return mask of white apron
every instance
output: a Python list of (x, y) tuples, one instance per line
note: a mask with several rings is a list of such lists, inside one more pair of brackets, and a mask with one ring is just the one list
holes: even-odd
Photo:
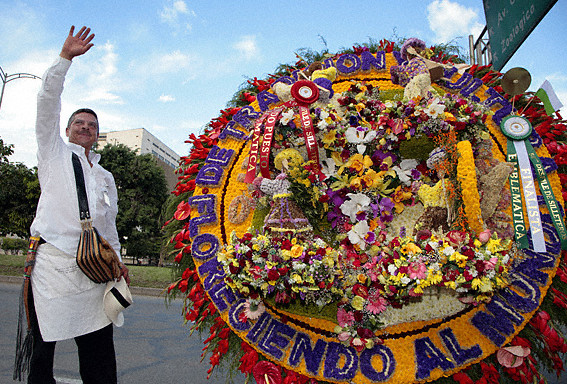
[(75, 255), (69, 255), (48, 243), (44, 243), (38, 248), (35, 265), (33, 269), (31, 278), (35, 308), (43, 341), (59, 341), (90, 333), (106, 326), (111, 322), (104, 312), (103, 300), (106, 284), (97, 284), (89, 280), (76, 264)]

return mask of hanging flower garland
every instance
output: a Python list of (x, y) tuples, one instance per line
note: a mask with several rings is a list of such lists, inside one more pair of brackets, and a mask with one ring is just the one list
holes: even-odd
[[(423, 97), (402, 99), (403, 88), (390, 82), (390, 69), (405, 62), (390, 42), (381, 42), (383, 50), (372, 53), (363, 47), (324, 61), (326, 68), (336, 68), (339, 77), (303, 85), (299, 71), (266, 80), (251, 80), (258, 93), (242, 93), (249, 106), (224, 110), (201, 137), (190, 136), (194, 148), (178, 170), (181, 178), (175, 193), (181, 199), (166, 228), (174, 232), (171, 242), (176, 261), (187, 266), (180, 279), (171, 285), (170, 293), (182, 292), (186, 296), (185, 317), (200, 331), (210, 327), (204, 353), (210, 352), (211, 368), (236, 353), (235, 365), (258, 382), (340, 382), (346, 381), (411, 383), (451, 377), (458, 382), (504, 378), (524, 381), (540, 375), (542, 360), (533, 357), (536, 340), (549, 340), (536, 352), (550, 360), (559, 373), (567, 346), (554, 328), (559, 319), (541, 308), (567, 307), (565, 267), (546, 208), (541, 208), (548, 249), (546, 256), (514, 247), (507, 177), (511, 171), (504, 161), (506, 140), (497, 128), (500, 120), (511, 111), (511, 103), (497, 92), (499, 75), (474, 66), (462, 75), (451, 65), (444, 67), (444, 77)], [(536, 102), (525, 110), (535, 127), (531, 140), (546, 168), (559, 203), (564, 203), (561, 181), (565, 179), (564, 122), (544, 116)], [(275, 155), (288, 147), (297, 149), (304, 161), (291, 162), (280, 180), (286, 192), (265, 195), (269, 179), (248, 184), (243, 181), (253, 162), (254, 145), (268, 147), (273, 165)], [(273, 216), (274, 205), (297, 206), (312, 226), (309, 233), (263, 229), (264, 218), (274, 216), (282, 223), (286, 215)], [(316, 154), (309, 143), (312, 137), (318, 141)], [(512, 355), (524, 360), (509, 365)], [(530, 338), (519, 337), (530, 329)]]

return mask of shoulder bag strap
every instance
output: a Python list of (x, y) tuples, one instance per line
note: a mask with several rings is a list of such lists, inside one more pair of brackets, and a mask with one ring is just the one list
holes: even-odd
[(90, 215), (84, 177), (83, 171), (79, 157), (73, 151), (72, 155), (72, 159), (75, 176), (77, 193), (78, 197), (78, 201), (80, 214), (80, 220), (90, 219)]

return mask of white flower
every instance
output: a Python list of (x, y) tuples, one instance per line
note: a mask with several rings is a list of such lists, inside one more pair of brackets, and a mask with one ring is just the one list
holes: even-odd
[(359, 212), (364, 212), (370, 208), (371, 199), (364, 194), (360, 193), (352, 194), (354, 193), (350, 193), (346, 196), (350, 198), (341, 205), (341, 212), (346, 215), (350, 217), (350, 219), (353, 223), (357, 221), (357, 217), (356, 217)]
[(348, 233), (349, 240), (353, 245), (356, 244), (364, 251), (366, 247), (365, 235), (366, 236), (370, 229), (370, 228), (366, 220), (359, 222), (351, 228), (351, 229)]
[(431, 117), (435, 118), (441, 114), (443, 114), (445, 109), (445, 105), (439, 103), (439, 99), (435, 98), (428, 107), (424, 109), (424, 112)]
[(400, 281), (402, 284), (406, 284), (406, 285), (410, 283), (411, 281), (411, 279), (407, 276), (405, 276), (401, 278)]
[(328, 124), (326, 120), (321, 120), (317, 123), (317, 127), (321, 130), (323, 130), (327, 128)]
[(280, 123), (283, 125), (287, 125), (292, 119), (293, 121), (294, 114), (294, 110), (292, 109), (290, 109), (285, 112), (284, 111), (281, 115)]
[(388, 271), (390, 275), (395, 275), (397, 272), (397, 268), (394, 264), (390, 264), (389, 266), (388, 264)]
[(360, 127), (349, 127), (345, 133), (345, 139), (350, 143), (357, 144), (358, 153), (363, 154), (366, 148), (365, 143), (368, 143), (375, 139), (377, 135), (377, 132), (373, 130), (369, 130), (366, 128), (358, 126)]
[(323, 174), (327, 177), (328, 177), (332, 176), (336, 174), (336, 164), (334, 159), (330, 158), (325, 158), (321, 160), (320, 159), (321, 170)]
[(314, 241), (317, 246), (321, 248), (326, 247), (327, 245), (323, 239), (317, 237)]
[(386, 108), (391, 108), (396, 107), (396, 104), (393, 102), (389, 100), (384, 104)]
[(411, 176), (411, 171), (417, 167), (419, 163), (414, 159), (405, 159), (401, 161), (399, 166), (392, 167), (393, 170), (396, 171), (397, 176), (404, 185), (409, 186), (412, 180), (410, 176)]

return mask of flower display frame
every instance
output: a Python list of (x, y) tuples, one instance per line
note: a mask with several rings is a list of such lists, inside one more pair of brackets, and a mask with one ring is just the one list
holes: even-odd
[[(199, 290), (190, 300), (208, 302), (207, 312), (198, 314), (201, 320), (213, 315), (224, 323), (219, 326), (237, 336), (254, 351), (284, 369), (287, 378), (297, 374), (323, 382), (398, 383), (428, 382), (453, 375), (472, 365), (480, 363), (512, 341), (537, 313), (560, 266), (562, 253), (558, 238), (545, 205), (541, 206), (542, 222), (546, 235), (547, 252), (543, 255), (526, 249), (514, 264), (498, 258), (489, 261), (495, 266), (498, 261), (506, 271), (506, 280), (491, 293), (490, 299), (445, 317), (391, 325), (368, 337), (373, 343), (360, 344), (344, 343), (340, 336), (347, 328), (336, 330), (339, 321), (278, 307), (277, 302), (265, 302), (265, 311), (250, 317), (250, 306), (258, 303), (258, 296), (248, 297), (231, 282), (230, 271), (222, 256), (224, 247), (250, 233), (254, 218), (254, 210), (250, 200), (254, 194), (245, 181), (259, 120), (263, 113), (281, 106), (282, 102), (274, 92), (267, 88), (259, 93), (254, 102), (236, 111), (208, 136), (211, 141), (210, 150), (199, 159), (202, 165), (193, 169), (195, 177), (191, 196), (177, 208), (176, 220), (185, 224), (175, 236), (175, 243), (180, 251), (180, 262), (185, 252), (192, 257), (193, 270), (170, 288), (183, 291), (182, 284), (192, 278)], [(483, 122), (493, 143), (492, 155), (501, 161), (505, 160), (506, 137), (500, 132), (499, 122), (513, 111), (512, 104), (496, 90), (471, 76), (468, 72), (459, 73), (456, 67), (448, 65), (445, 69), (444, 80), (435, 85), (440, 89), (484, 105), (490, 110)], [(379, 51), (374, 54), (363, 50), (359, 53), (346, 54), (326, 61), (324, 65), (336, 67), (338, 76), (333, 85), (333, 93), (340, 94), (347, 92), (353, 81), (369, 84), (382, 90), (398, 90), (402, 88), (390, 82), (390, 67), (404, 63), (398, 51)], [(478, 236), (483, 232), (480, 209), (474, 206), (474, 191), (467, 187), (463, 200), (472, 193), (471, 203), (465, 203), (464, 209), (470, 227)], [(559, 205), (564, 206), (560, 178), (553, 168), (548, 176)], [(368, 146), (375, 138), (363, 133), (349, 131), (348, 135), (356, 146)], [(540, 158), (551, 158), (549, 153), (535, 130), (530, 138)], [(474, 165), (469, 162), (458, 171), (464, 184), (474, 179)], [(299, 79), (299, 72), (276, 80), (292, 85)], [(471, 148), (460, 145), (461, 159), (466, 159), (465, 152), (475, 160)], [(363, 242), (365, 227), (357, 238), (352, 226), (352, 243)], [(438, 115), (437, 105), (431, 105), (425, 114)], [(222, 356), (218, 345), (213, 350), (213, 356)], [(416, 267), (413, 276), (420, 276), (425, 272)], [(327, 281), (324, 288), (331, 288), (333, 282)], [(394, 124), (391, 131), (404, 129)]]

